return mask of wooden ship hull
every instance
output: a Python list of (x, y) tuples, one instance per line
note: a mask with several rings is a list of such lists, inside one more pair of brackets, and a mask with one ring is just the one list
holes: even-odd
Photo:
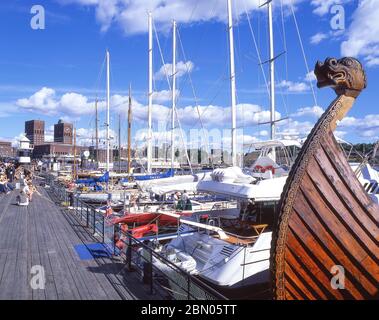
[[(316, 73), (320, 87), (328, 85), (325, 78), (330, 78), (338, 96), (318, 122), (308, 137), (291, 171), (282, 195), (278, 224), (273, 236), (271, 262), (273, 295), (275, 299), (373, 299), (378, 298), (379, 276), (379, 249), (378, 245), (379, 233), (378, 225), (379, 219), (379, 207), (368, 195), (354, 174), (333, 134), (337, 120), (341, 120), (353, 104), (360, 91), (366, 87), (364, 72), (359, 73), (360, 63), (353, 58), (346, 58), (354, 61), (335, 60), (316, 65)], [(346, 81), (341, 83), (339, 74), (336, 82), (330, 69), (337, 74), (342, 67), (350, 82)]]

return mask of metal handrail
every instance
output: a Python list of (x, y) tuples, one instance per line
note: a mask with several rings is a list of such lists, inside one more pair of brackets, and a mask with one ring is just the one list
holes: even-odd
[[(141, 241), (134, 237), (128, 232), (126, 233), (121, 231), (121, 234), (127, 238), (120, 240), (129, 247), (130, 245), (130, 240), (132, 240), (132, 246), (133, 242), (144, 249), (150, 252), (151, 256), (159, 260), (177, 272), (181, 275), (189, 279), (195, 283), (203, 289), (205, 289), (207, 293), (212, 295), (217, 299), (223, 300), (227, 300), (227, 298), (213, 288), (208, 285), (187, 272), (183, 270), (173, 263), (164, 257), (160, 255), (151, 248), (145, 244)], [(170, 279), (173, 281), (175, 280)], [(192, 297), (195, 298), (197, 297)]]

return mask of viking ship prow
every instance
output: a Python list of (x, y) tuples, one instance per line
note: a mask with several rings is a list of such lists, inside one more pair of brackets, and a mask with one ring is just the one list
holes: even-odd
[(324, 63), (317, 62), (315, 70), (319, 88), (331, 87), (335, 90), (337, 97), (319, 120), (308, 137), (291, 171), (282, 194), (278, 224), (273, 236), (271, 262), (273, 295), (275, 299), (378, 299), (379, 269), (378, 225), (379, 219), (379, 207), (366, 192), (352, 170), (333, 134), (337, 124), (351, 108), (362, 90), (366, 88), (366, 77), (361, 63), (353, 58), (334, 59), (329, 57)]

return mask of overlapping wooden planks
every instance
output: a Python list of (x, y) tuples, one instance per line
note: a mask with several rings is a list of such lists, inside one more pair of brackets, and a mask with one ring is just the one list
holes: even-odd
[[(379, 278), (379, 207), (368, 195), (354, 174), (333, 134), (337, 120), (341, 120), (354, 103), (358, 90), (353, 91), (339, 90), (342, 94), (333, 102), (315, 126), (304, 145), (291, 171), (282, 195), (279, 222), (273, 235), (272, 254), (271, 258), (273, 279), (272, 284), (275, 298), (280, 299), (373, 299), (378, 298)], [(351, 66), (356, 64), (347, 58), (340, 63)], [(329, 78), (337, 66), (332, 66), (325, 79)], [(338, 279), (339, 286), (336, 286), (332, 279)], [(351, 81), (352, 77), (346, 77)]]

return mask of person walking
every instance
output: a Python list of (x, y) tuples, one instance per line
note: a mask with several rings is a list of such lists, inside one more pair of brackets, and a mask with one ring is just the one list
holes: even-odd
[(9, 174), (9, 178), (8, 178), (10, 183), (13, 183), (15, 174), (15, 168), (13, 164), (12, 164), (10, 168)]

